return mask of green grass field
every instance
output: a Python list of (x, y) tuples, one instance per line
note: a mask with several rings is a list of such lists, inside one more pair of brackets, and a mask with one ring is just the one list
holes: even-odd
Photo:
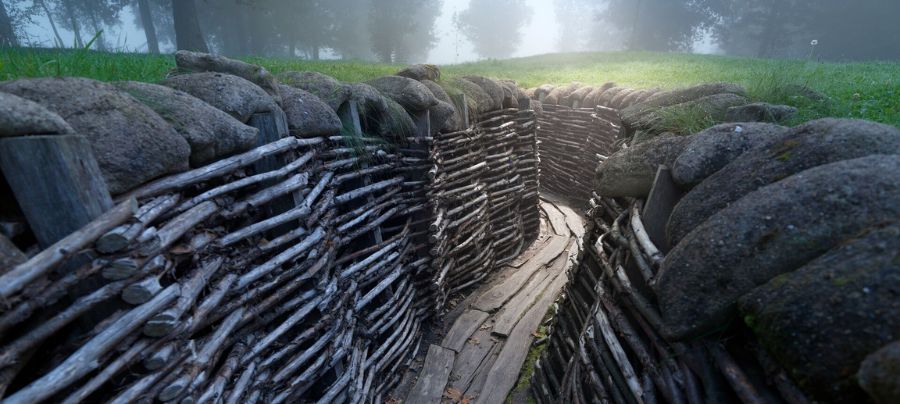
[[(672, 88), (705, 82), (728, 81), (744, 84), (754, 100), (789, 104), (801, 108), (796, 122), (827, 116), (867, 119), (900, 126), (900, 63), (875, 62), (867, 63), (822, 63), (813, 61), (775, 60), (696, 55), (635, 52), (557, 54), (441, 66), (445, 76), (473, 74), (517, 80), (523, 87), (531, 87), (546, 83), (561, 84), (577, 81), (589, 84), (599, 84), (609, 81), (637, 88)], [(108, 81), (121, 80), (158, 81), (174, 68), (174, 58), (168, 55), (158, 56), (124, 53), (102, 53), (93, 51), (2, 49), (0, 53), (0, 79), (7, 80), (25, 77), (64, 76), (83, 76)], [(362, 81), (396, 72), (403, 66), (353, 61), (314, 61), (279, 59), (246, 58), (251, 62), (260, 64), (275, 73), (290, 70), (315, 70), (345, 81)], [(788, 84), (804, 85), (827, 95), (832, 101), (824, 103), (814, 102), (783, 91)]]

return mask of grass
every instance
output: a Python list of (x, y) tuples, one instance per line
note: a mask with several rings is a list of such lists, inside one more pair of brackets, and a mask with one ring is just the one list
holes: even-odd
[[(801, 108), (795, 122), (827, 116), (868, 119), (900, 127), (900, 63), (878, 62), (856, 63), (822, 63), (809, 61), (756, 59), (718, 56), (638, 52), (611, 52), (607, 53), (567, 53), (441, 66), (445, 77), (475, 74), (517, 80), (523, 87), (531, 87), (546, 83), (561, 84), (577, 81), (589, 84), (599, 84), (609, 81), (636, 88), (672, 88), (705, 82), (728, 81), (744, 85), (754, 100), (788, 104)], [(1, 49), (0, 54), (0, 79), (7, 80), (26, 77), (63, 76), (84, 76), (106, 81), (118, 80), (159, 81), (174, 68), (174, 58), (169, 55), (153, 55), (70, 50)], [(251, 62), (260, 64), (275, 73), (290, 70), (310, 70), (322, 72), (343, 81), (363, 81), (396, 72), (403, 66), (355, 61), (314, 61), (279, 59), (246, 58)], [(790, 85), (805, 86), (829, 96), (828, 102), (813, 101), (784, 90)]]

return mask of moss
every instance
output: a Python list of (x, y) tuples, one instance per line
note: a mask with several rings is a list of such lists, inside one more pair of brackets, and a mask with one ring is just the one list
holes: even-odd
[(791, 157), (791, 153), (789, 152), (785, 152), (775, 158), (778, 160), (784, 162), (788, 161)]

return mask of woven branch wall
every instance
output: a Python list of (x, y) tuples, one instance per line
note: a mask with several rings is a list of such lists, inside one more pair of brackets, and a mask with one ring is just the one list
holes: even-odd
[[(0, 330), (4, 344), (0, 356), (0, 385), (8, 389), (5, 402), (90, 401), (132, 402), (143, 399), (177, 402), (209, 401), (320, 402), (368, 400), (388, 392), (419, 348), (424, 320), (443, 309), (448, 295), (483, 280), (493, 269), (515, 256), (539, 232), (536, 121), (532, 110), (505, 109), (483, 117), (473, 129), (392, 143), (380, 138), (353, 137), (286, 138), (197, 169), (150, 182), (127, 195), (116, 208), (2, 276), (4, 305), (0, 313)], [(97, 287), (75, 300), (59, 299), (65, 291), (90, 283)]]
[(538, 116), (539, 128), (538, 133), (540, 161), (541, 187), (552, 192), (565, 196), (575, 203), (582, 204), (590, 198), (590, 192), (593, 188), (594, 171), (599, 161), (612, 153), (614, 141), (620, 130), (620, 123), (617, 112), (608, 108), (598, 106), (594, 109), (586, 108), (574, 108), (558, 105), (543, 105), (543, 112)]

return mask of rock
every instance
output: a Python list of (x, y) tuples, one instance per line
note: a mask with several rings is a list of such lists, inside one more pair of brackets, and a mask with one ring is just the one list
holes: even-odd
[(40, 104), (61, 117), (79, 134), (84, 135), (90, 143), (101, 171), (112, 194), (119, 194), (152, 179), (168, 174), (183, 171), (189, 168), (190, 145), (168, 123), (151, 109), (109, 84), (82, 78), (38, 78), (0, 83), (0, 91), (16, 95)]
[(703, 335), (724, 327), (732, 321), (737, 299), (779, 275), (799, 268), (851, 237), (872, 226), (896, 220), (900, 215), (900, 155), (875, 155), (815, 167), (754, 191), (715, 214), (691, 232), (669, 252), (662, 263), (655, 286), (667, 337), (678, 340)]
[(557, 87), (551, 84), (545, 84), (538, 87), (535, 91), (535, 96), (532, 98), (544, 102), (540, 99), (549, 95), (549, 94)]
[(722, 93), (708, 96), (692, 101), (656, 109), (645, 114), (639, 119), (628, 122), (627, 126), (632, 129), (645, 129), (655, 132), (672, 129), (670, 120), (680, 121), (682, 116), (695, 115), (702, 119), (717, 122), (725, 121), (726, 114), (729, 108), (746, 104), (748, 99), (739, 95), (728, 93)]
[(544, 104), (557, 105), (562, 105), (561, 102), (566, 98), (573, 92), (582, 87), (581, 83), (574, 82), (566, 86), (562, 86), (554, 88), (545, 98), (543, 101)]
[(572, 106), (577, 102), (579, 106), (584, 107), (582, 103), (587, 95), (592, 91), (593, 91), (594, 87), (590, 86), (586, 86), (578, 89), (572, 92), (569, 96), (567, 101), (567, 105)]
[(672, 106), (700, 99), (706, 97), (719, 94), (732, 94), (746, 97), (747, 93), (745, 89), (738, 85), (730, 83), (710, 83), (682, 89), (659, 92), (649, 97), (645, 101), (633, 105), (622, 110), (620, 114), (624, 123), (630, 127), (636, 122), (642, 119), (645, 115), (662, 107)]
[(185, 72), (214, 72), (230, 74), (243, 78), (257, 85), (269, 94), (280, 104), (281, 98), (275, 77), (263, 67), (237, 60), (232, 59), (222, 56), (184, 50), (180, 50), (175, 53), (176, 66), (181, 70)]
[(162, 82), (163, 85), (182, 91), (202, 100), (211, 105), (225, 112), (242, 122), (246, 123), (253, 114), (274, 111), (278, 106), (273, 98), (260, 87), (247, 80), (237, 76), (221, 73), (205, 72), (207, 73), (192, 73), (171, 77)]
[(349, 99), (356, 102), (359, 106), (362, 117), (371, 127), (376, 129), (377, 135), (387, 138), (403, 138), (414, 135), (416, 126), (407, 112), (398, 103), (384, 96), (376, 89), (369, 85), (361, 83), (348, 84), (350, 95)]
[[(868, 354), (900, 337), (900, 224), (896, 222), (886, 226), (867, 229), (866, 233), (842, 242), (831, 250), (796, 270), (774, 278), (741, 298), (739, 302), (740, 312), (763, 346), (788, 372), (797, 385), (816, 399), (825, 402), (865, 402), (867, 397), (856, 382), (857, 368), (861, 376), (859, 380), (885, 402), (897, 403), (900, 398), (900, 344), (895, 343), (891, 366), (891, 349), (874, 354), (868, 366), (859, 367)], [(889, 383), (893, 385), (893, 393), (889, 393)], [(894, 400), (886, 400), (892, 394)]]
[(775, 105), (761, 102), (759, 103), (753, 103), (741, 106), (732, 107), (727, 110), (725, 120), (728, 122), (781, 122), (796, 114), (798, 110), (793, 107), (785, 105)]
[(305, 71), (307, 72), (288, 71), (278, 75), (278, 79), (284, 84), (306, 91), (316, 96), (322, 101), (329, 105), (334, 111), (338, 111), (343, 104), (351, 97), (351, 90), (348, 85), (343, 84), (332, 77), (316, 72)]
[(709, 217), (752, 191), (815, 166), (877, 154), (900, 154), (900, 129), (886, 125), (865, 121), (829, 118), (810, 122), (792, 129), (746, 152), (704, 180), (680, 200), (672, 212), (667, 227), (669, 238), (673, 245)]
[(314, 95), (303, 90), (285, 85), (280, 85), (280, 91), (283, 98), (282, 107), (287, 117), (288, 126), (292, 134), (301, 137), (308, 137), (329, 136), (339, 134), (342, 128), (342, 122), (334, 110), (327, 104)]
[(427, 110), (437, 104), (437, 100), (427, 87), (417, 81), (405, 77), (395, 76), (385, 76), (366, 82), (378, 90), (385, 96), (394, 100), (410, 112), (415, 112)]
[(485, 93), (489, 95), (493, 103), (490, 111), (502, 109), (503, 108), (504, 90), (500, 83), (492, 79), (486, 77), (469, 75), (462, 78), (479, 86)]
[(153, 110), (170, 124), (190, 145), (190, 163), (192, 167), (198, 167), (239, 152), (245, 151), (255, 146), (259, 130), (242, 123), (226, 113), (186, 93), (161, 85), (129, 81), (112, 83), (117, 87)]
[(728, 123), (711, 127), (696, 134), (693, 139), (674, 163), (672, 167), (672, 175), (675, 182), (684, 188), (688, 189), (693, 187), (728, 164), (747, 150), (768, 140), (785, 133), (789, 129), (784, 127), (765, 123)]
[(691, 140), (691, 137), (679, 136), (669, 136), (665, 137), (659, 137), (614, 153), (597, 169), (596, 184), (597, 193), (606, 197), (645, 197), (649, 192), (656, 175), (659, 165), (665, 165), (671, 167), (674, 161)]
[[(442, 82), (442, 86), (448, 94), (465, 94), (468, 101), (470, 111), (479, 114), (489, 112), (493, 106), (493, 100), (490, 95), (485, 92), (481, 87), (470, 81), (459, 78), (453, 78)], [(473, 114), (470, 119), (475, 119)]]
[(861, 386), (877, 404), (894, 404), (900, 402), (900, 355), (900, 339), (885, 346), (867, 357), (861, 364), (857, 377)]
[(440, 70), (437, 65), (427, 64), (415, 64), (417, 65), (412, 65), (396, 73), (397, 76), (404, 77), (419, 81), (429, 80), (432, 81), (440, 80), (441, 74)]
[(64, 119), (39, 104), (12, 94), (0, 93), (0, 138), (7, 137), (34, 135), (65, 134), (74, 134), (73, 129)]

